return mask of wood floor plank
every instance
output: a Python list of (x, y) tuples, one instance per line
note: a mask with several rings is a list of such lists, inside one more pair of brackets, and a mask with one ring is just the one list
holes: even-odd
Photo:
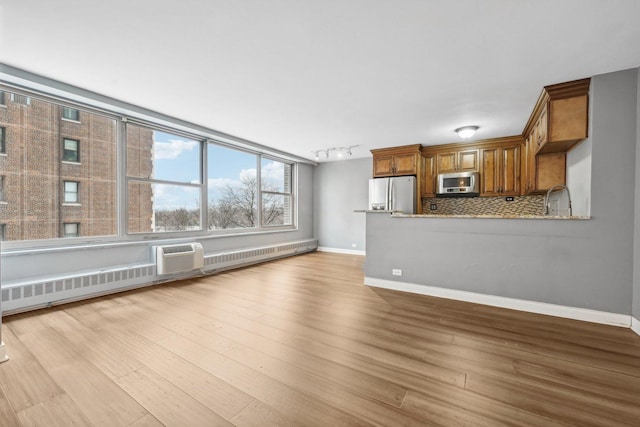
[(91, 422), (86, 418), (70, 397), (65, 394), (59, 394), (52, 398), (18, 412), (17, 414), (21, 423), (25, 427), (40, 427), (45, 426), (49, 427), (88, 426), (92, 426)]
[(187, 424), (191, 426), (232, 426), (232, 424), (216, 413), (194, 399), (171, 383), (147, 368), (140, 369), (126, 376), (117, 379), (114, 381), (137, 400), (157, 419), (166, 426), (183, 426)]
[(121, 347), (133, 355), (156, 373), (175, 385), (195, 399), (224, 418), (230, 420), (256, 399), (214, 376), (153, 342), (142, 337), (136, 332), (121, 329), (109, 332), (115, 342), (119, 343)]
[(231, 420), (234, 425), (241, 427), (257, 427), (270, 426), (295, 427), (300, 425), (289, 419), (273, 409), (272, 407), (256, 400), (250, 404), (239, 413)]
[[(82, 321), (84, 317), (79, 320), (70, 315), (66, 312), (54, 312), (51, 316), (47, 316), (46, 321), (49, 326), (57, 331), (76, 346), (83, 357), (100, 369), (103, 373), (112, 379), (118, 378), (129, 374), (144, 366), (144, 365), (134, 358), (129, 355), (124, 353), (110, 342), (110, 338), (99, 333), (96, 330), (88, 328)], [(96, 312), (91, 312), (91, 319), (96, 318)], [(101, 323), (104, 324), (104, 318)]]
[(10, 360), (0, 365), (0, 382), (14, 411), (19, 412), (29, 408), (42, 402), (48, 401), (64, 393), (62, 389), (50, 376), (29, 350), (12, 332), (10, 322), (6, 322), (3, 326), (2, 338), (6, 346), (10, 351)]
[(290, 387), (270, 377), (196, 343), (178, 336), (173, 336), (163, 340), (161, 344), (174, 353), (253, 396), (287, 416), (299, 425), (326, 425), (363, 426), (371, 424), (303, 392)]
[(18, 418), (9, 401), (6, 396), (5, 392), (0, 385), (0, 425), (8, 427), (17, 427), (22, 426)]
[(73, 344), (62, 335), (52, 328), (36, 330), (32, 333), (23, 334), (20, 339), (31, 351), (52, 378), (78, 406), (89, 421), (96, 426), (128, 425), (146, 415), (147, 411), (100, 370), (81, 356), (82, 350)]
[(164, 424), (163, 424), (156, 418), (150, 414), (148, 414), (137, 420), (128, 426), (129, 427), (164, 427)]

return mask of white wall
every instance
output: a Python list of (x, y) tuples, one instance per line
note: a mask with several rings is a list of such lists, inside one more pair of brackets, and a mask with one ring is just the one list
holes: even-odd
[(365, 213), (355, 213), (354, 210), (367, 209), (368, 201), (368, 180), (371, 176), (372, 170), (372, 158), (359, 159), (322, 163), (316, 167), (315, 173), (314, 198), (315, 235), (318, 240), (318, 245), (323, 248), (351, 251), (365, 251)]
[[(580, 216), (589, 216), (591, 211), (591, 192), (592, 144), (591, 137), (589, 137), (577, 145), (567, 154), (567, 186), (571, 193), (573, 211), (573, 215)], [(593, 132), (590, 128), (589, 135)]]

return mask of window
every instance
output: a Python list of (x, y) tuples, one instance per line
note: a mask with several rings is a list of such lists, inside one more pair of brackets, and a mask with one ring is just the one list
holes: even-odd
[(64, 181), (64, 203), (79, 203), (78, 191), (79, 183), (75, 181)]
[(29, 106), (31, 105), (31, 98), (27, 96), (19, 94), (13, 93), (11, 93), (11, 101), (22, 105)]
[(6, 153), (6, 128), (4, 127), (0, 127), (0, 153)]
[(292, 225), (292, 168), (291, 164), (265, 158), (261, 160), (261, 199), (262, 203), (261, 216), (263, 226)]
[(5, 200), (5, 190), (4, 190), (6, 178), (5, 176), (0, 176), (0, 202), (4, 202)]
[[(30, 106), (10, 104), (7, 91), (7, 109), (0, 109), (0, 137), (11, 140), (2, 146), (12, 156), (14, 147), (23, 147), (18, 158), (12, 160), (0, 154), (0, 175), (4, 176), (4, 197), (10, 205), (0, 206), (0, 221), (8, 226), (7, 240), (33, 241), (64, 238), (63, 222), (82, 224), (82, 237), (113, 236), (117, 234), (117, 122), (115, 118), (96, 112), (82, 111), (84, 123), (76, 123), (59, 126), (62, 105), (36, 97), (30, 98)], [(82, 209), (60, 207), (64, 203), (82, 203)], [(80, 142), (84, 145), (81, 159), (80, 152)], [(51, 202), (57, 193), (57, 204)], [(72, 130), (62, 131), (65, 127)]]
[(127, 161), (128, 233), (187, 231), (201, 230), (200, 197), (202, 185), (201, 181), (201, 143), (188, 137), (127, 123)]
[(63, 107), (62, 117), (68, 120), (79, 121), (79, 110), (67, 107)]
[[(14, 247), (27, 247), (30, 241), (78, 237), (93, 241), (109, 236), (125, 238), (124, 234), (180, 232), (180, 238), (189, 233), (203, 235), (208, 232), (262, 231), (267, 227), (290, 227), (294, 222), (293, 165), (276, 157), (266, 157), (247, 148), (236, 148), (230, 143), (207, 140), (183, 128), (172, 130), (166, 125), (154, 125), (136, 118), (122, 119), (122, 111), (113, 114), (83, 105), (80, 110), (62, 105), (46, 95), (18, 94), (8, 87), (0, 85), (0, 102), (6, 101), (8, 108), (0, 108), (0, 162), (0, 221), (8, 227), (7, 239), (25, 241)], [(5, 155), (6, 151), (20, 156), (13, 161)], [(41, 243), (46, 246), (61, 244), (54, 241)], [(21, 146), (20, 154), (13, 151)], [(73, 240), (62, 244), (76, 244)], [(117, 229), (122, 218), (122, 229)]]
[(63, 138), (63, 161), (74, 162), (80, 162), (79, 149), (79, 141), (73, 139)]
[(208, 181), (207, 185), (208, 201), (208, 225), (210, 230), (227, 229), (254, 228), (258, 226), (258, 201), (257, 172), (258, 155), (221, 146), (212, 143), (208, 145), (207, 160)]
[(0, 90), (0, 105), (6, 105), (6, 98), (5, 91)]
[(76, 222), (77, 223), (63, 223), (63, 238), (79, 237), (79, 232), (80, 224)]
[(0, 224), (0, 241), (5, 241), (6, 229), (6, 224)]

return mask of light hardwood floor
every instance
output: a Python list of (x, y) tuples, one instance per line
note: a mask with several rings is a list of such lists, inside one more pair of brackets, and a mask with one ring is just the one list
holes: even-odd
[(0, 426), (215, 426), (219, 425), (264, 426), (279, 425), (308, 426), (458, 426), (640, 425), (640, 338), (629, 330), (363, 286), (362, 257), (324, 253), (313, 253), (197, 279), (182, 281), (5, 318), (3, 336), (11, 361), (0, 365)]

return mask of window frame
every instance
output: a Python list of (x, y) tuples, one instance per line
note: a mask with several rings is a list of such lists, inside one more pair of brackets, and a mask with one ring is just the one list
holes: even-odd
[[(80, 148), (80, 140), (78, 139), (70, 138), (66, 137), (62, 137), (62, 162), (68, 163), (79, 164), (81, 163)], [(71, 141), (76, 143), (76, 148), (75, 152), (76, 154), (76, 158), (75, 160), (71, 160), (65, 159), (65, 155), (67, 151), (73, 151), (71, 150), (67, 150), (66, 147), (66, 142), (68, 141), (72, 142)]]
[[(66, 121), (70, 121), (76, 123), (80, 123), (80, 110), (75, 108), (69, 107), (65, 105), (62, 105), (62, 107), (61, 118)], [(75, 118), (71, 117), (66, 117), (65, 113), (68, 111), (75, 111)]]
[[(124, 141), (123, 141), (125, 152), (128, 148), (128, 142), (126, 138), (126, 127), (130, 125), (144, 128), (153, 131), (157, 131), (192, 140), (198, 142), (199, 160), (199, 183), (193, 183), (152, 178), (146, 178), (130, 176), (126, 173), (127, 169), (126, 165), (128, 160), (126, 154), (122, 162), (124, 166), (125, 174), (124, 181), (125, 185), (124, 216), (125, 220), (121, 226), (126, 236), (156, 236), (181, 235), (184, 233), (198, 233), (206, 231), (204, 223), (202, 195), (204, 182), (203, 175), (203, 168), (205, 168), (203, 161), (204, 149), (205, 140), (192, 134), (161, 126), (157, 126), (132, 120), (126, 120), (124, 126)], [(129, 185), (132, 183), (167, 185), (178, 186), (188, 188), (195, 188), (199, 190), (200, 200), (199, 208), (200, 210), (200, 229), (194, 230), (160, 231), (138, 232), (129, 231)], [(152, 211), (155, 217), (155, 211), (152, 206)]]
[(7, 154), (6, 143), (6, 137), (7, 131), (5, 126), (0, 126), (0, 154)]
[[(80, 182), (72, 180), (63, 180), (63, 205), (80, 205)], [(76, 187), (74, 192), (67, 191), (67, 184), (75, 184)], [(66, 199), (68, 194), (75, 194), (75, 200), (71, 201)]]
[(259, 190), (260, 194), (259, 201), (260, 199), (260, 212), (262, 213), (263, 194), (288, 197), (290, 199), (291, 209), (290, 214), (291, 220), (291, 224), (264, 224), (264, 220), (260, 214), (261, 227), (266, 227), (270, 228), (279, 227), (287, 227), (296, 225), (296, 213), (293, 193), (294, 195), (294, 186), (297, 180), (294, 176), (294, 172), (296, 168), (295, 163), (287, 162), (272, 156), (262, 156), (260, 160), (260, 174), (262, 171), (262, 159), (274, 161), (288, 165), (290, 169), (289, 176), (290, 181), (289, 192), (281, 192), (266, 190), (262, 190), (261, 181)]
[[(62, 225), (62, 237), (60, 238), (66, 239), (73, 238), (77, 238), (81, 237), (80, 234), (80, 229), (81, 225), (80, 222), (74, 222), (63, 222)], [(75, 235), (71, 236), (67, 236), (67, 234), (66, 229), (68, 225), (75, 225), (76, 229)]]
[(0, 175), (0, 203), (6, 204), (6, 197), (5, 193), (4, 188), (6, 184), (6, 175)]

